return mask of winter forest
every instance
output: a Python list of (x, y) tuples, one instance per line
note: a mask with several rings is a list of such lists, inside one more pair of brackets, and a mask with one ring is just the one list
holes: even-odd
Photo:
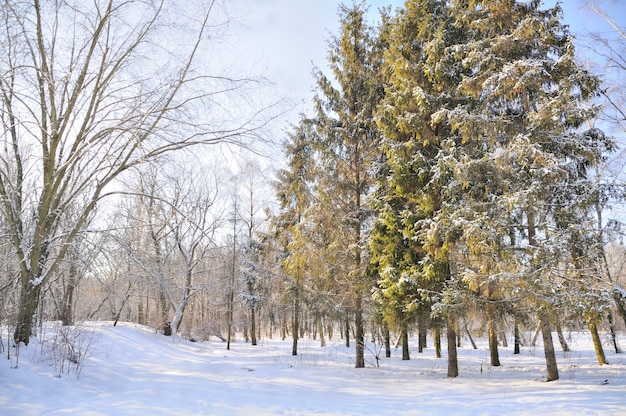
[[(372, 360), (369, 344), (380, 345), (380, 362), (397, 353), (405, 362), (426, 351), (442, 360), (442, 377), (459, 377), (460, 344), (486, 340), (490, 368), (502, 365), (499, 348), (540, 346), (546, 382), (560, 379), (558, 351), (568, 351), (568, 333), (589, 334), (599, 369), (609, 364), (607, 348), (617, 355), (626, 333), (626, 254), (623, 219), (625, 161), (620, 144), (626, 139), (626, 28), (598, 2), (587, 4), (587, 11), (603, 18), (610, 31), (571, 34), (558, 3), (551, 8), (537, 0), (407, 0), (403, 7), (375, 9), (363, 1), (347, 2), (338, 8), (338, 27), (328, 37), (327, 62), (313, 64), (314, 102), (284, 129), (272, 129), (287, 117), (284, 102), (260, 91), (267, 87), (265, 79), (220, 66), (217, 46), (232, 23), (225, 5), (215, 1), (173, 2), (148, 0), (40, 1), (3, 0), (0, 9), (0, 138), (0, 349), (7, 369), (53, 331), (64, 335), (97, 322), (131, 323), (172, 339), (209, 343), (226, 351), (241, 343), (262, 354), (265, 340), (281, 340), (296, 357), (303, 342), (321, 347), (339, 339), (351, 356), (350, 367), (363, 368)], [(89, 356), (80, 338), (65, 339), (62, 359), (75, 364)]]

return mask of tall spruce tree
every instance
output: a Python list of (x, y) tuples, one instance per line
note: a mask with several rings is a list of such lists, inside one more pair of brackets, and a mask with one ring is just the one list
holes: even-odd
[[(339, 7), (340, 33), (329, 42), (328, 59), (332, 77), (326, 76), (318, 67), (314, 70), (317, 86), (315, 122), (319, 139), (316, 145), (320, 167), (317, 188), (317, 213), (324, 213), (325, 229), (334, 231), (327, 235), (325, 248), (332, 251), (334, 260), (342, 267), (333, 267), (335, 281), (349, 293), (350, 302), (346, 307), (354, 317), (356, 349), (355, 368), (364, 367), (364, 304), (371, 285), (366, 279), (367, 253), (365, 241), (372, 216), (369, 199), (373, 183), (370, 167), (378, 157), (379, 133), (373, 118), (374, 112), (383, 94), (383, 84), (380, 69), (384, 39), (381, 29), (368, 24), (366, 20), (367, 8), (364, 2)], [(386, 18), (383, 12), (381, 27), (385, 25)]]
[[(405, 9), (399, 10), (389, 29), (389, 47), (385, 57), (385, 66), (389, 80), (385, 98), (378, 112), (378, 125), (384, 135), (382, 146), (384, 157), (375, 207), (378, 213), (378, 220), (374, 229), (372, 250), (379, 269), (379, 286), (385, 294), (382, 302), (393, 305), (397, 301), (404, 303), (402, 313), (408, 313), (414, 308), (424, 308), (428, 314), (434, 305), (443, 306), (436, 309), (436, 315), (448, 323), (448, 375), (455, 378), (458, 374), (456, 355), (456, 314), (449, 301), (447, 307), (441, 294), (450, 280), (450, 250), (451, 236), (442, 233), (443, 210), (446, 196), (444, 192), (452, 174), (445, 159), (447, 149), (452, 145), (449, 126), (431, 123), (433, 115), (441, 109), (454, 108), (457, 104), (455, 89), (466, 70), (452, 53), (452, 46), (464, 42), (464, 33), (456, 27), (447, 2), (431, 0), (406, 1)], [(400, 293), (404, 299), (392, 299)], [(402, 241), (401, 245), (394, 246), (394, 241)], [(407, 297), (407, 289), (414, 292)]]
[[(498, 363), (495, 333), (496, 305), (523, 299), (538, 313), (544, 340), (549, 381), (559, 378), (551, 340), (549, 316), (563, 293), (555, 293), (558, 265), (571, 259), (571, 248), (587, 223), (593, 192), (588, 172), (613, 145), (597, 129), (585, 130), (585, 123), (597, 113), (590, 101), (598, 89), (598, 81), (576, 64), (571, 38), (561, 22), (560, 8), (539, 10), (539, 1), (521, 2), (510, 0), (459, 2), (418, 0), (407, 2), (390, 27), (390, 50), (385, 56), (390, 74), (385, 100), (380, 109), (378, 123), (385, 136), (383, 143), (387, 183), (378, 199), (378, 239), (401, 237), (412, 243), (413, 255), (419, 255), (419, 267), (405, 265), (396, 258), (398, 251), (389, 250), (380, 276), (394, 276), (380, 281), (386, 285), (406, 285), (407, 277), (416, 280), (422, 294), (436, 292), (434, 282), (444, 286), (432, 312), (448, 317), (448, 330), (454, 331), (454, 305), (464, 300), (461, 290), (471, 289), (483, 300), (491, 327), (492, 363)], [(448, 376), (456, 376), (456, 363), (450, 360)], [(449, 348), (455, 335), (449, 331)]]
[(586, 226), (595, 191), (588, 170), (600, 162), (613, 145), (599, 130), (586, 128), (586, 123), (597, 114), (591, 102), (598, 89), (598, 81), (575, 63), (573, 42), (562, 20), (560, 7), (541, 10), (539, 1), (523, 2), (502, 0), (458, 4), (455, 9), (456, 21), (468, 29), (468, 40), (454, 49), (467, 71), (455, 91), (467, 98), (461, 106), (440, 111), (432, 118), (433, 124), (449, 126), (457, 147), (449, 160), (454, 179), (446, 192), (455, 203), (447, 216), (452, 232), (460, 234), (466, 251), (495, 261), (484, 261), (479, 269), (466, 263), (461, 278), (483, 288), (487, 301), (493, 301), (507, 291), (513, 300), (524, 299), (538, 314), (544, 341), (548, 381), (559, 378), (551, 335), (551, 316), (566, 294), (555, 272), (560, 264), (571, 259), (571, 243), (578, 235), (594, 231)]

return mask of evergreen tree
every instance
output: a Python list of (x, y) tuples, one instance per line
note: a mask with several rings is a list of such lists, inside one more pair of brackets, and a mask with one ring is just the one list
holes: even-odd
[[(379, 250), (379, 272), (385, 293), (393, 295), (392, 286), (401, 295), (408, 279), (413, 279), (422, 293), (439, 293), (431, 315), (448, 317), (448, 339), (454, 340), (455, 305), (467, 302), (463, 291), (472, 290), (485, 306), (490, 326), (493, 365), (498, 363), (495, 325), (502, 306), (520, 298), (531, 302), (527, 305), (538, 310), (544, 336), (549, 380), (558, 379), (548, 319), (563, 293), (554, 293), (556, 268), (569, 258), (567, 242), (583, 231), (592, 189), (588, 172), (612, 145), (597, 129), (584, 131), (584, 126), (597, 112), (590, 104), (599, 82), (575, 63), (573, 46), (558, 7), (540, 11), (539, 2), (493, 1), (453, 2), (420, 0), (407, 2), (390, 27), (390, 48), (385, 57), (390, 76), (386, 96), (379, 113), (379, 126), (384, 134), (385, 171), (383, 176), (387, 182), (378, 198), (378, 242), (407, 239), (418, 256), (418, 268), (400, 260), (399, 250)], [(456, 376), (456, 362), (449, 361), (449, 376)]]
[(600, 162), (613, 145), (599, 130), (584, 128), (597, 112), (590, 102), (598, 91), (598, 81), (576, 64), (571, 36), (561, 21), (560, 7), (540, 11), (540, 1), (522, 2), (504, 0), (478, 2), (455, 8), (457, 20), (468, 29), (467, 43), (454, 48), (467, 71), (455, 91), (467, 97), (466, 104), (437, 113), (432, 123), (449, 126), (458, 146), (450, 159), (454, 178), (447, 192), (458, 202), (448, 217), (466, 244), (466, 251), (488, 259), (479, 269), (466, 267), (470, 272), (462, 275), (465, 280), (487, 288), (486, 297), (491, 301), (507, 292), (513, 297), (527, 300), (537, 312), (543, 334), (549, 380), (558, 379), (558, 373), (552, 345), (550, 316), (566, 294), (554, 274), (560, 263), (570, 260), (570, 244), (577, 235), (593, 232), (588, 221), (594, 187), (588, 170)]
[(364, 326), (365, 297), (371, 286), (366, 278), (367, 252), (365, 243), (371, 217), (369, 199), (373, 183), (370, 167), (377, 158), (379, 146), (379, 134), (372, 117), (383, 92), (383, 85), (380, 71), (381, 53), (384, 43), (381, 30), (366, 24), (367, 6), (362, 2), (349, 7), (340, 5), (339, 14), (341, 27), (339, 36), (332, 38), (329, 47), (329, 64), (332, 74), (332, 79), (316, 68), (314, 72), (319, 90), (315, 100), (317, 110), (315, 120), (319, 140), (316, 144), (319, 166), (319, 180), (316, 191), (318, 208), (317, 214), (323, 213), (327, 234), (326, 249), (331, 251), (337, 265), (334, 278), (349, 294), (351, 302), (347, 305), (354, 317), (355, 324), (356, 354), (355, 367), (364, 367)]
[[(433, 315), (447, 320), (449, 341), (456, 338), (455, 309), (446, 305), (441, 295), (445, 285), (450, 281), (450, 245), (453, 236), (444, 234), (441, 226), (444, 216), (445, 188), (452, 174), (445, 159), (447, 149), (451, 144), (450, 129), (443, 124), (437, 125), (431, 121), (433, 114), (443, 108), (454, 108), (457, 102), (454, 91), (466, 71), (451, 52), (451, 46), (463, 42), (462, 33), (456, 26), (446, 1), (421, 0), (406, 2), (406, 8), (398, 12), (389, 29), (389, 47), (384, 59), (389, 80), (385, 98), (378, 112), (378, 124), (384, 135), (383, 143), (384, 163), (379, 174), (381, 181), (375, 205), (378, 215), (372, 247), (381, 277), (379, 284), (384, 304), (402, 304), (401, 314), (411, 312), (413, 308), (430, 311), (434, 304), (440, 305)], [(456, 377), (458, 370), (456, 362), (456, 342), (448, 342), (449, 354), (449, 376)]]
[(302, 295), (308, 256), (303, 231), (305, 225), (305, 213), (312, 203), (312, 193), (310, 187), (315, 177), (312, 146), (314, 133), (306, 119), (302, 119), (298, 125), (283, 144), (285, 154), (287, 161), (287, 168), (279, 170), (274, 185), (280, 206), (280, 211), (272, 220), (272, 227), (284, 253), (281, 264), (283, 270), (288, 280), (288, 291), (293, 302), (292, 319), (293, 344), (292, 349), (292, 355), (297, 355), (298, 340), (300, 325), (299, 321)]

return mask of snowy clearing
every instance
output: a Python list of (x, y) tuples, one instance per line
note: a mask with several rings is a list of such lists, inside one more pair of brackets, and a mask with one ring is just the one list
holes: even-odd
[(6, 332), (3, 333), (4, 357), (0, 362), (0, 414), (39, 415), (232, 415), (267, 414), (294, 415), (450, 415), (483, 414), (532, 415), (543, 414), (623, 415), (626, 411), (626, 354), (615, 354), (608, 344), (604, 347), (610, 364), (599, 368), (588, 333), (571, 333), (571, 353), (557, 353), (561, 380), (544, 383), (545, 365), (542, 346), (524, 347), (519, 355), (512, 355), (512, 347), (500, 349), (501, 368), (490, 368), (486, 340), (480, 340), (478, 349), (473, 351), (468, 341), (459, 351), (459, 378), (446, 379), (447, 358), (435, 359), (432, 347), (421, 354), (412, 349), (411, 361), (402, 361), (400, 351), (393, 351), (390, 359), (382, 358), (377, 369), (373, 352), (379, 348), (369, 344), (366, 354), (368, 368), (353, 369), (353, 349), (348, 349), (337, 339), (322, 349), (317, 341), (301, 340), (298, 356), (291, 356), (291, 341), (264, 340), (256, 347), (236, 341), (228, 352), (220, 341), (196, 343), (155, 334), (153, 329), (131, 324), (94, 323), (84, 327), (80, 341), (88, 352), (78, 379), (72, 366), (68, 375), (66, 363), (61, 378), (59, 363), (51, 358), (47, 346), (33, 340), (28, 347), (21, 350), (18, 369), (13, 368), (16, 362), (14, 354), (7, 361)]

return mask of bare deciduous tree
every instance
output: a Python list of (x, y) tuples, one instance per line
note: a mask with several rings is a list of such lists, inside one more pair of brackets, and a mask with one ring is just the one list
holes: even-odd
[[(2, 124), (2, 145), (0, 149), (0, 209), (16, 256), (21, 292), (14, 340), (28, 344), (33, 327), (33, 320), (42, 286), (64, 259), (74, 240), (102, 198), (113, 192), (112, 183), (130, 168), (179, 149), (200, 144), (234, 142), (255, 132), (261, 110), (235, 124), (224, 107), (232, 93), (239, 94), (250, 79), (239, 80), (206, 73), (207, 68), (200, 55), (211, 39), (209, 31), (219, 25), (210, 19), (220, 18), (215, 0), (193, 4), (192, 15), (180, 16), (186, 9), (163, 0), (95, 0), (91, 2), (54, 2), (2, 0), (0, 23), (0, 117)], [(68, 207), (72, 207), (74, 221), (64, 221)], [(212, 113), (216, 118), (210, 121), (205, 116)]]

